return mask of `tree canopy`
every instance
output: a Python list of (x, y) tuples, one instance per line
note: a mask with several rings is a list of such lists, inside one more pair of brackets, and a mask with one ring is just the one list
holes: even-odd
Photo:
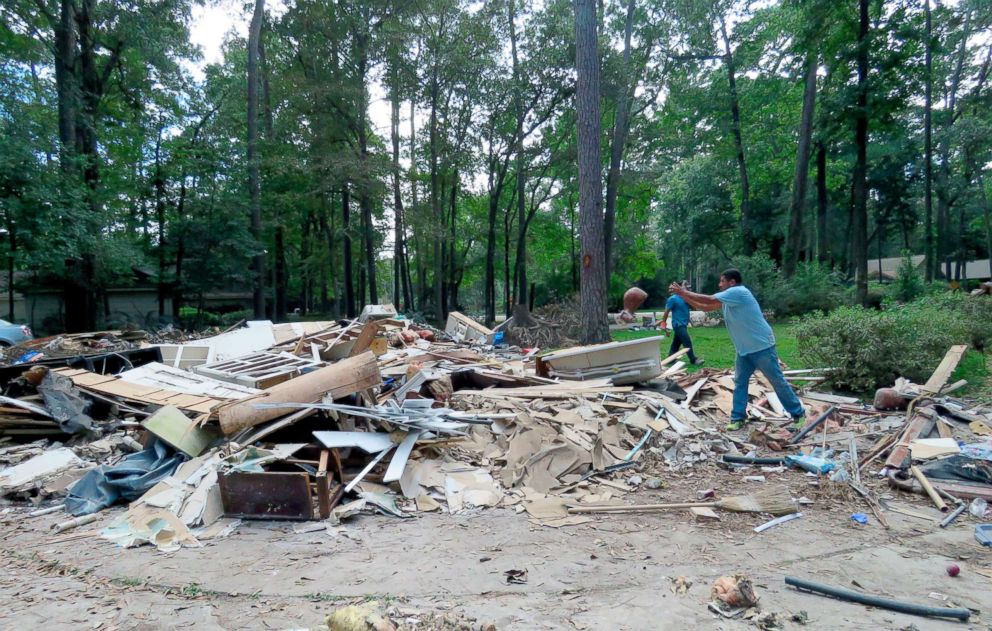
[[(0, 7), (0, 221), (9, 282), (61, 289), (68, 329), (94, 329), (108, 318), (102, 297), (107, 288), (132, 282), (134, 268), (148, 271), (159, 293), (159, 322), (167, 323), (214, 291), (255, 293), (255, 315), (282, 319), (291, 310), (353, 317), (365, 303), (391, 301), (404, 310), (440, 322), (450, 310), (465, 310), (489, 321), (519, 305), (535, 306), (579, 293), (593, 222), (601, 222), (593, 258), (604, 269), (605, 306), (618, 307), (623, 291), (636, 282), (661, 301), (667, 282), (684, 278), (711, 290), (720, 271), (743, 257), (768, 257), (789, 276), (805, 265), (828, 268), (866, 295), (867, 260), (925, 252), (927, 277), (964, 280), (967, 261), (992, 257), (988, 177), (992, 156), (992, 5), (983, 1), (862, 0), (858, 2), (706, 0), (702, 2), (615, 0), (599, 3), (441, 0), (434, 2), (287, 0), (275, 10), (261, 0), (241, 5), (250, 34), (228, 36), (219, 63), (205, 64), (190, 40), (192, 0), (9, 0)], [(587, 69), (596, 69), (595, 94), (583, 96)]]

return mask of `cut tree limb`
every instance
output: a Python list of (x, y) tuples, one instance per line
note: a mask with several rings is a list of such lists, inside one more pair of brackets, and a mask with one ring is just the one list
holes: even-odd
[(214, 409), (223, 431), (227, 435), (285, 415), (289, 409), (255, 409), (254, 403), (316, 403), (326, 396), (336, 399), (379, 385), (381, 378), (375, 356), (371, 351), (346, 359), (332, 365), (284, 382), (265, 390), (262, 394), (223, 405)]

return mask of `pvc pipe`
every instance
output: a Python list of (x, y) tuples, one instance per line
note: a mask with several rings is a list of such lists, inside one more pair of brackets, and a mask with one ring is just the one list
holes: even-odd
[(971, 614), (970, 610), (966, 608), (957, 608), (935, 607), (910, 603), (882, 597), (859, 593), (851, 590), (822, 584), (790, 576), (785, 576), (785, 583), (795, 588), (830, 596), (843, 600), (919, 616), (952, 618), (967, 622)]

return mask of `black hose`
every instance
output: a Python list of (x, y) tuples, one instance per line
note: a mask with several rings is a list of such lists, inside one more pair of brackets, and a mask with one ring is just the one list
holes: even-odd
[(785, 576), (785, 583), (796, 588), (827, 595), (843, 600), (914, 615), (951, 618), (967, 621), (972, 613), (966, 608), (957, 608), (935, 607), (904, 602), (892, 599), (869, 595), (842, 588), (822, 584), (790, 576)]
[(781, 465), (785, 463), (784, 457), (761, 457), (737, 455), (728, 454), (724, 454), (722, 460), (727, 463), (736, 464), (776, 465)]

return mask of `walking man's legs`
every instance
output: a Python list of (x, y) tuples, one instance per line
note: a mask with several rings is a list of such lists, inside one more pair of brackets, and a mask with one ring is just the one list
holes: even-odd
[(785, 377), (780, 367), (776, 348), (773, 346), (769, 348), (750, 355), (756, 368), (762, 372), (773, 387), (783, 406), (792, 418), (797, 421), (805, 416), (805, 409)]
[(748, 387), (750, 379), (756, 367), (751, 359), (753, 355), (737, 355), (736, 359), (735, 380), (731, 418), (731, 423), (726, 428), (732, 431), (741, 427), (745, 424), (747, 417)]
[[(687, 326), (678, 326), (673, 328), (674, 336), (680, 345), (689, 349), (688, 356), (690, 362), (695, 364), (696, 360), (696, 356), (693, 349), (692, 341), (689, 335)], [(675, 347), (675, 343), (673, 341), (673, 348)]]
[(672, 341), (668, 355), (669, 356), (673, 355), (682, 347), (683, 341), (678, 333), (679, 327), (672, 326)]

